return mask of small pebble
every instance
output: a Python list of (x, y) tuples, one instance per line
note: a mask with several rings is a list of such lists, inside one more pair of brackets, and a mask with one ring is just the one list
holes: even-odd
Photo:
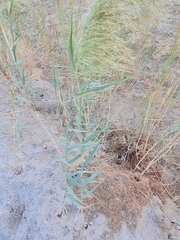
[(69, 231), (72, 230), (67, 226), (64, 227)]
[(74, 227), (74, 231), (79, 232), (81, 229), (82, 228), (78, 225), (75, 225)]
[(122, 163), (122, 161), (121, 160), (117, 160), (116, 163), (117, 165), (121, 165)]
[(105, 158), (106, 154), (105, 152), (102, 152), (101, 155), (102, 158)]
[(105, 145), (103, 145), (101, 146), (103, 151), (105, 151), (106, 148)]
[(51, 191), (50, 189), (49, 192), (52, 196), (53, 192), (52, 189)]
[(92, 226), (93, 226), (93, 222), (89, 222), (89, 225)]
[(170, 233), (168, 233), (168, 239), (173, 239), (173, 235)]
[(106, 153), (110, 152), (109, 151), (106, 147), (105, 152)]
[(165, 221), (164, 223), (165, 229), (170, 230), (172, 226), (171, 222), (169, 221)]
[(62, 216), (62, 212), (56, 216), (59, 218), (63, 217)]
[(91, 218), (95, 219), (99, 216), (97, 215), (93, 215), (93, 217)]

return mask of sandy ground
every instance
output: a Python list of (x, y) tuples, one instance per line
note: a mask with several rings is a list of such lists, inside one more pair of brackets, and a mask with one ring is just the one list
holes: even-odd
[[(180, 211), (169, 198), (164, 205), (157, 196), (153, 197), (148, 205), (143, 208), (135, 229), (130, 228), (130, 223), (124, 222), (121, 229), (114, 231), (108, 223), (109, 220), (102, 214), (98, 212), (88, 216), (88, 210), (85, 215), (66, 199), (64, 201), (65, 175), (64, 167), (59, 160), (59, 155), (63, 154), (64, 147), (59, 141), (59, 137), (61, 132), (56, 114), (56, 108), (57, 104), (53, 85), (49, 82), (40, 80), (31, 82), (36, 98), (37, 106), (36, 110), (42, 110), (34, 112), (27, 102), (16, 93), (15, 95), (16, 105), (16, 115), (13, 114), (13, 103), (9, 86), (1, 78), (0, 83), (0, 181), (0, 240), (34, 240), (89, 239), (94, 240), (103, 239), (126, 240), (157, 240), (180, 239)], [(156, 38), (156, 43), (160, 44), (160, 48), (167, 47), (165, 55), (168, 54), (180, 14), (180, 3), (177, 1), (170, 1), (169, 9), (161, 22)], [(136, 103), (142, 96), (145, 92), (141, 92), (143, 88), (141, 86), (128, 99), (124, 99), (123, 103), (121, 107), (126, 110), (130, 122), (134, 118), (133, 114), (136, 108)], [(148, 64), (149, 71), (153, 68), (153, 58)], [(117, 96), (117, 105), (118, 99), (122, 97)], [(128, 124), (127, 119), (123, 120)], [(175, 16), (173, 10), (176, 9)]]
[[(149, 205), (143, 208), (141, 217), (134, 232), (130, 230), (126, 223), (123, 224), (122, 229), (118, 232), (114, 233), (108, 224), (108, 219), (98, 212), (89, 218), (87, 223), (87, 217), (66, 199), (64, 202), (64, 189), (65, 179), (63, 167), (59, 160), (59, 154), (54, 144), (47, 133), (48, 132), (57, 144), (60, 151), (63, 151), (63, 146), (58, 143), (58, 131), (55, 124), (52, 124), (52, 120), (44, 120), (43, 124), (32, 110), (22, 100), (18, 102), (16, 111), (26, 111), (24, 112), (16, 113), (16, 119), (14, 119), (13, 114), (8, 113), (12, 111), (12, 105), (9, 88), (4, 81), (1, 81), (0, 108), (0, 157), (1, 161), (0, 166), (0, 215), (0, 240), (7, 240), (11, 239), (20, 240), (30, 239), (35, 240), (47, 240), (51, 239), (55, 240), (66, 239), (96, 239), (149, 240), (163, 240), (168, 239), (168, 236), (176, 236), (180, 232), (175, 230), (175, 222), (178, 230), (178, 209), (171, 210), (169, 216), (164, 212), (162, 202), (155, 196)], [(43, 99), (39, 98), (39, 101), (46, 111), (49, 111), (49, 104), (52, 110), (56, 100), (52, 98), (54, 90), (53, 87), (49, 82), (43, 81), (34, 81), (37, 99), (43, 92), (44, 96)], [(16, 123), (19, 127), (19, 133), (16, 129)], [(171, 202), (167, 206), (174, 206)], [(86, 224), (88, 224), (88, 228), (84, 229)], [(174, 217), (174, 224), (171, 222)], [(18, 101), (18, 94), (16, 97)]]

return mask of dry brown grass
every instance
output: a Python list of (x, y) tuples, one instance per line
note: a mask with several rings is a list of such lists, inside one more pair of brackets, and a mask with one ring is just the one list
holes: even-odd
[[(163, 144), (165, 137), (159, 144), (156, 136), (160, 134), (156, 129), (164, 123), (164, 118), (174, 100), (178, 90), (179, 79), (175, 76), (171, 69), (162, 79), (159, 86), (163, 86), (162, 91), (157, 90), (158, 81), (154, 80), (152, 71), (149, 81), (153, 80), (145, 100), (154, 103), (151, 113), (148, 109), (141, 131), (121, 130), (116, 129), (105, 136), (103, 144), (107, 152), (102, 155), (107, 160), (102, 163), (88, 166), (96, 170), (104, 166), (104, 170), (95, 181), (100, 185), (85, 204), (94, 205), (95, 209), (108, 216), (112, 225), (116, 229), (121, 226), (120, 215), (123, 221), (131, 219), (134, 227), (143, 205), (147, 204), (152, 195), (156, 194), (162, 199), (168, 195), (179, 204), (179, 177), (175, 171), (176, 167), (179, 169), (179, 159), (176, 165), (174, 161), (170, 161), (166, 151), (170, 151), (179, 140), (179, 132), (167, 141), (167, 144), (172, 143), (170, 148)], [(144, 7), (141, 12), (136, 4), (140, 1), (122, 1), (121, 5), (116, 1), (108, 2), (104, 0), (96, 3), (81, 30), (75, 26), (76, 18), (74, 22), (74, 39), (75, 59), (78, 75), (88, 77), (88, 81), (96, 80), (109, 82), (128, 72), (133, 73), (131, 83), (138, 79), (141, 66), (144, 58), (143, 54), (149, 50), (153, 41), (147, 40), (152, 34), (148, 27), (150, 23), (157, 24), (162, 14), (161, 4), (165, 1), (152, 1), (152, 6), (144, 0)], [(67, 44), (69, 36), (69, 20), (66, 16), (59, 24), (57, 20), (59, 14), (54, 5), (48, 9), (41, 1), (23, 5), (18, 1), (13, 10), (21, 17), (18, 27), (23, 34), (23, 38), (20, 42), (17, 51), (17, 59), (27, 58), (22, 66), (25, 70), (28, 79), (43, 79), (53, 82), (57, 78), (63, 78), (62, 96), (67, 90), (68, 96), (72, 94), (70, 89), (75, 82), (70, 67)], [(3, 78), (12, 84), (12, 67), (14, 63), (8, 51), (4, 51), (7, 47), (7, 43), (0, 44), (1, 58), (0, 73)], [(98, 112), (99, 116), (103, 114), (107, 116), (105, 120), (114, 119), (111, 115), (110, 106), (107, 112), (103, 108), (103, 101), (107, 100), (107, 105), (111, 103), (107, 99), (117, 91), (104, 92), (96, 100), (94, 112)], [(74, 15), (81, 17), (86, 10), (79, 4), (78, 11), (74, 10)], [(153, 54), (160, 53), (172, 53), (169, 49), (164, 49), (162, 45)], [(26, 20), (22, 14), (25, 7), (31, 13)], [(11, 37), (6, 24), (4, 23), (5, 34), (10, 41)], [(67, 4), (60, 10), (65, 14), (70, 13)], [(69, 172), (75, 171), (79, 166), (78, 160)], [(168, 172), (176, 176), (172, 181), (168, 177)], [(167, 125), (161, 128), (163, 137)], [(82, 155), (80, 163), (88, 156)], [(89, 117), (85, 110), (84, 119)], [(102, 126), (99, 121), (96, 130)], [(163, 154), (158, 155), (161, 149)], [(118, 17), (122, 15), (121, 22)], [(65, 122), (67, 126), (67, 113)], [(178, 57), (179, 50), (175, 53)], [(175, 45), (180, 43), (176, 40)], [(135, 58), (138, 63), (134, 64)], [(49, 12), (51, 17), (47, 17)], [(149, 121), (152, 117), (154, 121)], [(171, 78), (170, 82), (166, 81)]]

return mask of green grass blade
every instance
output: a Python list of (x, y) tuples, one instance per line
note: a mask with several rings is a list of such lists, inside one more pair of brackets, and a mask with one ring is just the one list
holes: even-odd
[(92, 196), (92, 193), (96, 190), (97, 186), (95, 186), (92, 190), (88, 191), (90, 192), (86, 194), (81, 194), (81, 198), (84, 199), (88, 198), (91, 194)]
[(59, 158), (61, 162), (69, 166), (70, 166), (68, 162), (62, 157), (60, 156)]
[(75, 72), (74, 56), (73, 45), (73, 10), (71, 10), (71, 16), (70, 29), (69, 44), (69, 51), (71, 63), (72, 70)]
[(64, 195), (69, 198), (70, 197), (76, 202), (80, 204), (81, 204), (81, 200), (75, 195), (73, 191), (69, 186), (70, 185), (66, 185), (66, 187), (68, 194)]
[(83, 165), (83, 168), (87, 167), (86, 166), (90, 161), (94, 155), (96, 151), (100, 144), (100, 140), (96, 145), (92, 151), (86, 159), (86, 160)]
[[(78, 198), (78, 200), (76, 199), (72, 195), (69, 195), (69, 194), (65, 194), (65, 197), (67, 197), (73, 204), (76, 205), (77, 207), (80, 207), (82, 204), (79, 198)], [(79, 200), (79, 201), (78, 201)]]
[(25, 85), (25, 77), (24, 68), (22, 69), (21, 80), (23, 85)]
[(97, 143), (83, 143), (85, 142), (78, 144), (72, 147), (68, 148), (68, 151), (70, 151), (74, 149), (79, 148), (85, 147), (86, 148), (92, 147)]
[(97, 92), (113, 86), (123, 82), (127, 80), (128, 78), (125, 77), (125, 78), (118, 80), (102, 86), (91, 89), (87, 91), (77, 93), (76, 95), (78, 96), (93, 92)]
[[(74, 177), (73, 178), (77, 181), (79, 181), (81, 178), (82, 177), (80, 173), (79, 175), (78, 175)], [(73, 187), (73, 183), (71, 181), (69, 184), (69, 187)]]
[(97, 171), (93, 174), (87, 179), (82, 179), (82, 182), (83, 186), (87, 185), (88, 184), (92, 184), (93, 183), (95, 178), (101, 173), (103, 169), (101, 169)]
[(72, 179), (71, 173), (70, 175), (67, 171), (66, 176), (68, 180), (69, 180), (72, 185), (76, 186), (81, 190), (86, 193), (90, 192), (86, 189), (78, 182), (73, 178)]
[(80, 158), (81, 156), (81, 154), (79, 154), (67, 163), (70, 165)]

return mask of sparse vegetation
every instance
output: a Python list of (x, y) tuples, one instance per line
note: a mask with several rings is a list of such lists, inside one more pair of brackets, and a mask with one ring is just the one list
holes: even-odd
[[(15, 92), (19, 92), (23, 98), (27, 99), (36, 112), (36, 101), (30, 86), (31, 80), (38, 77), (37, 67), (43, 71), (42, 76), (53, 82), (57, 99), (57, 115), (61, 108), (65, 121), (59, 116), (59, 125), (63, 134), (59, 137), (65, 148), (59, 159), (66, 167), (66, 196), (74, 203), (79, 206), (83, 205), (85, 199), (92, 195), (97, 187), (96, 178), (103, 170), (103, 157), (95, 157), (97, 151), (110, 134), (120, 130), (112, 127), (113, 121), (111, 97), (116, 95), (121, 88), (130, 92), (140, 76), (142, 77), (146, 62), (137, 69), (137, 63), (152, 56), (152, 46), (146, 46), (146, 41), (151, 37), (163, 14), (163, 0), (149, 2), (145, 0), (139, 1), (97, 0), (87, 12), (82, 3), (75, 9), (72, 1), (57, 0), (55, 4), (47, 1), (21, 1), (5, 0), (0, 6), (0, 76), (9, 83), (11, 90), (13, 111), (16, 111)], [(170, 164), (179, 168), (179, 160), (170, 158), (172, 152), (180, 141), (180, 115), (169, 121), (168, 114), (174, 106), (179, 107), (180, 89), (179, 63), (180, 43), (179, 29), (177, 29), (172, 48), (163, 65), (149, 78), (142, 98), (144, 111), (141, 117), (142, 125), (137, 129), (128, 128), (133, 134), (121, 131), (121, 138), (124, 133), (125, 142), (116, 142), (116, 147), (112, 146), (113, 138), (111, 144), (111, 150), (114, 149), (116, 161), (127, 161), (129, 171), (139, 172), (143, 176), (155, 165), (160, 162), (161, 166), (166, 167)], [(51, 19), (48, 14), (51, 10), (54, 14)], [(111, 122), (103, 115), (110, 115)], [(103, 114), (107, 108), (109, 104), (108, 114)], [(91, 167), (98, 163), (98, 169)], [(157, 53), (157, 49), (153, 49), (153, 53)], [(122, 168), (126, 168), (126, 164), (122, 164)], [(175, 195), (173, 199), (179, 199)]]

